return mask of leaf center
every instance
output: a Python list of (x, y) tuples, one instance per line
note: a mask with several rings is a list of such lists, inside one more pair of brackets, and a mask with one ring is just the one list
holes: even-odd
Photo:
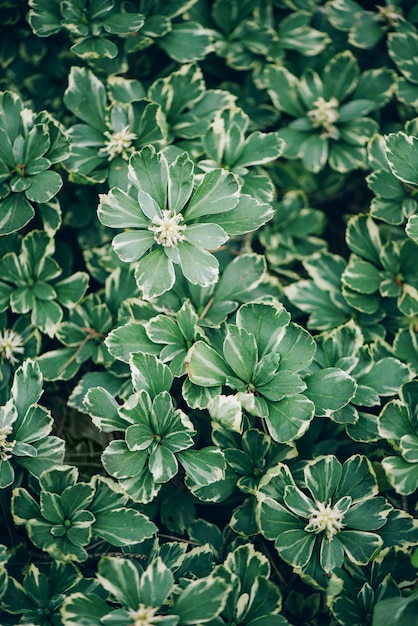
[(337, 109), (339, 105), (337, 98), (333, 97), (327, 102), (321, 95), (313, 103), (315, 107), (307, 113), (308, 118), (310, 119), (314, 128), (322, 128), (323, 132), (320, 138), (329, 138), (338, 139), (338, 130), (335, 125), (339, 118), (339, 113)]
[(2, 361), (5, 360), (10, 361), (10, 363), (14, 364), (18, 362), (18, 360), (15, 355), (16, 353), (20, 354), (24, 353), (24, 349), (23, 344), (24, 342), (22, 336), (10, 329), (5, 329), (4, 331), (0, 331), (0, 356)]
[(185, 237), (183, 233), (187, 226), (180, 223), (183, 221), (183, 215), (174, 213), (169, 210), (163, 210), (161, 217), (157, 215), (153, 217), (152, 222), (153, 226), (149, 226), (149, 230), (154, 233), (155, 242), (165, 247), (177, 247), (179, 242), (184, 241)]
[(102, 150), (108, 156), (108, 160), (110, 161), (119, 156), (127, 160), (134, 149), (131, 142), (137, 139), (137, 137), (134, 133), (130, 132), (129, 126), (127, 125), (120, 130), (120, 131), (112, 133), (108, 132), (104, 133), (108, 140)]
[(343, 519), (345, 513), (336, 506), (332, 507), (330, 502), (328, 503), (322, 503), (316, 500), (317, 509), (312, 511), (309, 517), (309, 522), (305, 529), (305, 530), (316, 533), (325, 532), (327, 536), (328, 540), (332, 540), (335, 534), (336, 534), (344, 528)]
[(16, 440), (8, 441), (8, 437), (13, 431), (12, 426), (8, 425), (0, 428), (0, 460), (5, 461), (11, 458), (11, 454), (16, 443)]

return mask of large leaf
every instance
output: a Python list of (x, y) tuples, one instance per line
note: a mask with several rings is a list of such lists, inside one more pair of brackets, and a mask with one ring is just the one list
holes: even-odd
[(198, 23), (190, 22), (177, 23), (173, 24), (171, 30), (163, 37), (158, 42), (165, 52), (173, 59), (179, 63), (187, 63), (205, 58), (211, 48), (212, 39), (209, 35), (209, 31), (205, 29)]
[(221, 169), (215, 169), (205, 175), (197, 188), (190, 198), (188, 205), (184, 213), (185, 219), (188, 221), (201, 217), (209, 215), (218, 215), (225, 212), (231, 211), (236, 205), (239, 199), (239, 185), (237, 180), (233, 174)]
[(218, 260), (211, 254), (205, 250), (197, 247), (191, 244), (187, 241), (184, 241), (179, 244), (178, 251), (180, 265), (184, 276), (190, 283), (204, 287), (214, 284), (217, 280), (219, 271)]
[(142, 353), (144, 352), (158, 355), (161, 348), (150, 340), (143, 323), (132, 321), (111, 331), (105, 339), (105, 343), (110, 353), (118, 359), (128, 364), (131, 353)]
[(170, 390), (173, 380), (173, 376), (168, 366), (163, 363), (154, 355), (140, 352), (131, 355), (129, 363), (131, 371), (132, 381), (135, 390), (140, 391), (144, 390), (148, 392), (151, 398), (155, 398), (161, 392)]
[(398, 133), (391, 133), (385, 137), (385, 142), (386, 156), (393, 174), (402, 181), (414, 185), (418, 185), (418, 138), (408, 135), (400, 130)]
[(63, 183), (61, 176), (56, 172), (49, 170), (47, 171), (43, 171), (35, 175), (30, 177), (30, 187), (26, 190), (25, 194), (28, 199), (33, 202), (42, 203), (48, 202), (50, 200), (56, 195), (61, 188)]
[(137, 608), (141, 602), (140, 587), (140, 569), (130, 560), (119, 557), (109, 557), (105, 556), (100, 560), (98, 568), (98, 579), (105, 589), (110, 593), (124, 606), (130, 608)]
[(97, 515), (96, 520), (93, 525), (93, 532), (100, 537), (114, 546), (123, 546), (134, 545), (151, 537), (156, 533), (157, 529), (154, 523), (141, 513), (132, 509), (124, 508), (119, 508), (111, 511), (107, 511), (102, 515)]
[(256, 254), (248, 254), (246, 253), (239, 256), (226, 266), (217, 284), (215, 293), (214, 300), (220, 302), (224, 300), (236, 300), (240, 301), (246, 295), (252, 293), (261, 282), (266, 268), (266, 262), (264, 256)]
[(315, 414), (319, 416), (326, 416), (348, 404), (354, 396), (356, 388), (356, 381), (348, 374), (339, 368), (329, 367), (321, 370), (304, 378), (308, 388), (304, 394), (313, 401), (315, 405)]
[(186, 625), (193, 625), (207, 622), (214, 619), (223, 609), (226, 603), (231, 587), (223, 579), (215, 577), (192, 581), (183, 589), (175, 599), (171, 608), (171, 612), (179, 616), (179, 626)]
[(23, 193), (13, 193), (7, 197), (0, 201), (0, 207), (1, 214), (0, 223), (0, 235), (7, 235), (19, 230), (25, 226), (35, 215), (35, 211)]
[(101, 194), (98, 210), (98, 217), (101, 223), (112, 228), (148, 228), (149, 222), (142, 212), (138, 201), (133, 196), (118, 188), (113, 188), (106, 194)]
[(175, 280), (175, 275), (172, 261), (167, 257), (163, 250), (159, 248), (148, 254), (139, 261), (135, 269), (135, 278), (138, 286), (142, 291), (144, 299), (149, 299), (161, 295), (173, 287)]
[(124, 431), (130, 423), (120, 415), (118, 410), (119, 406), (114, 397), (105, 389), (101, 387), (96, 387), (88, 390), (83, 402), (86, 411), (91, 417), (94, 424), (103, 432)]
[(302, 436), (308, 429), (315, 412), (315, 406), (313, 402), (305, 396), (300, 394), (296, 394), (289, 397), (284, 398), (278, 402), (268, 402), (268, 416), (266, 420), (269, 432), (274, 440), (280, 443), (287, 443)]
[(223, 352), (226, 361), (234, 373), (242, 380), (247, 383), (251, 381), (257, 360), (257, 347), (255, 337), (243, 329), (231, 324), (228, 327), (227, 334), (223, 346)]
[(188, 352), (186, 359), (186, 368), (190, 381), (194, 384), (207, 387), (213, 387), (225, 384), (229, 373), (229, 369), (224, 360), (211, 346), (202, 341), (197, 341)]
[(103, 83), (95, 76), (91, 70), (82, 67), (72, 66), (69, 76), (69, 83), (63, 99), (66, 106), (78, 117), (91, 126), (103, 132), (106, 131), (105, 117), (106, 97), (106, 92)]
[(78, 592), (70, 595), (66, 598), (62, 610), (63, 618), (69, 626), (101, 626), (103, 623), (101, 618), (105, 616), (109, 611), (109, 605), (95, 593), (84, 593)]
[(225, 213), (220, 212), (211, 219), (220, 225), (229, 235), (241, 235), (258, 229), (273, 217), (274, 211), (270, 204), (264, 203), (249, 195), (245, 194), (241, 194), (238, 203)]

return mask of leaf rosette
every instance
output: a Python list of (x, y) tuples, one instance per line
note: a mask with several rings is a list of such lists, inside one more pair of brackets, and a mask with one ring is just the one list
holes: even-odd
[(131, 354), (130, 367), (134, 392), (121, 407), (106, 389), (99, 387), (90, 388), (85, 398), (84, 404), (95, 425), (104, 432), (122, 432), (124, 437), (111, 441), (104, 451), (102, 457), (103, 464), (107, 472), (117, 479), (124, 492), (136, 502), (150, 503), (158, 494), (163, 484), (168, 482), (178, 474), (179, 466), (186, 472), (186, 485), (192, 490), (196, 485), (205, 486), (223, 477), (225, 463), (221, 451), (212, 446), (193, 450), (196, 431), (192, 422), (184, 412), (174, 406), (173, 399), (169, 392), (173, 381), (173, 376), (169, 368), (152, 354), (146, 353)]
[(0, 407), (0, 488), (4, 488), (13, 484), (16, 476), (16, 465), (24, 468), (34, 476), (38, 476), (45, 470), (57, 463), (62, 463), (64, 456), (64, 441), (58, 437), (50, 435), (53, 424), (53, 419), (49, 411), (38, 404), (43, 391), (42, 386), (42, 378), (38, 364), (31, 359), (27, 359), (16, 371), (13, 380), (10, 398), (5, 405)]
[(102, 224), (112, 228), (125, 229), (114, 237), (112, 243), (114, 250), (122, 261), (135, 264), (135, 279), (145, 299), (156, 297), (171, 289), (175, 282), (174, 266), (178, 265), (185, 278), (194, 285), (207, 286), (215, 283), (219, 275), (219, 262), (211, 252), (224, 244), (231, 235), (240, 235), (254, 230), (271, 218), (273, 213), (272, 207), (244, 194), (240, 196), (240, 187), (235, 175), (222, 169), (217, 169), (205, 174), (197, 185), (194, 173), (194, 165), (186, 151), (170, 162), (164, 152), (157, 153), (152, 146), (145, 146), (141, 151), (132, 155), (129, 162), (128, 176), (131, 187), (128, 193), (116, 187), (99, 197), (98, 217)]
[(321, 578), (323, 572), (329, 573), (342, 566), (345, 560), (361, 566), (370, 562), (383, 546), (383, 541), (378, 532), (385, 524), (392, 508), (385, 498), (378, 496), (378, 489), (374, 470), (366, 457), (356, 454), (341, 464), (334, 455), (321, 456), (305, 465), (302, 482), (297, 483), (286, 465), (280, 463), (264, 477), (260, 483), (258, 496), (257, 517), (261, 533), (267, 538), (275, 541), (275, 547), (284, 560), (313, 578)]
[(355, 391), (355, 381), (341, 369), (332, 367), (305, 377), (304, 372), (312, 362), (316, 348), (315, 342), (308, 332), (292, 321), (288, 312), (281, 304), (256, 302), (244, 305), (237, 311), (235, 324), (230, 323), (211, 337), (211, 343), (199, 340), (192, 346), (187, 355), (186, 366), (189, 379), (185, 385), (187, 402), (189, 393), (188, 384), (206, 388), (214, 395), (221, 393), (223, 386), (235, 390), (243, 409), (250, 415), (263, 419), (273, 440), (280, 443), (287, 443), (301, 437), (307, 430), (315, 414), (322, 415), (337, 410), (349, 402)]
[(418, 490), (418, 394), (418, 386), (417, 381), (413, 381), (403, 386), (399, 399), (395, 399), (386, 404), (379, 416), (378, 427), (379, 435), (384, 438), (390, 443), (396, 454), (387, 456), (381, 462), (391, 486), (399, 493), (403, 495), (410, 495)]
[(277, 133), (285, 142), (284, 156), (290, 159), (300, 159), (305, 169), (312, 172), (319, 172), (328, 164), (333, 170), (343, 173), (365, 166), (367, 161), (366, 146), (368, 141), (377, 130), (377, 122), (367, 115), (379, 108), (389, 101), (392, 92), (393, 78), (391, 71), (384, 69), (377, 71), (370, 70), (360, 74), (358, 62), (349, 50), (337, 54), (326, 64), (321, 74), (310, 68), (306, 69), (300, 79), (284, 67), (273, 65), (266, 66), (263, 73), (263, 81), (274, 105), (293, 119)]
[(63, 182), (59, 173), (52, 170), (51, 166), (65, 160), (69, 155), (69, 139), (51, 115), (45, 111), (36, 114), (24, 105), (20, 97), (11, 91), (0, 92), (0, 235), (6, 235), (20, 230), (30, 222), (35, 215), (35, 207), (37, 208), (43, 221), (45, 230), (52, 236), (61, 225), (61, 211), (57, 202), (51, 202), (62, 187)]

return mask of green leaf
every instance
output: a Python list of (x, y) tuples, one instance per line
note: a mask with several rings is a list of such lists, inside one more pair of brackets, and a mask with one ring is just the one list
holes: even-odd
[(171, 610), (172, 613), (179, 616), (179, 626), (191, 624), (191, 625), (208, 622), (220, 614), (224, 607), (231, 589), (230, 585), (220, 578), (214, 576), (207, 579), (192, 581), (175, 597)]
[(365, 259), (378, 267), (380, 266), (380, 260), (379, 256), (382, 246), (381, 240), (378, 227), (373, 220), (365, 215), (359, 215), (350, 219), (348, 223), (346, 236), (348, 244), (351, 250), (361, 258)]
[(394, 597), (379, 600), (374, 607), (372, 626), (391, 626), (396, 623), (397, 626), (409, 626), (416, 617), (418, 606), (418, 595), (416, 592), (408, 596)]
[(43, 378), (48, 381), (57, 380), (69, 380), (75, 376), (81, 365), (81, 363), (76, 359), (77, 352), (77, 348), (59, 348), (59, 349), (46, 352), (39, 356), (37, 360), (41, 370)]
[(382, 497), (376, 497), (356, 504), (348, 510), (344, 517), (344, 523), (348, 528), (358, 530), (375, 530), (381, 528), (386, 523), (387, 517), (392, 508), (390, 504)]
[(365, 565), (370, 562), (383, 546), (383, 542), (380, 536), (374, 533), (363, 531), (342, 530), (338, 535), (339, 540), (343, 546), (345, 554), (346, 554), (349, 560), (358, 565)]
[(169, 165), (168, 188), (168, 206), (170, 210), (179, 213), (188, 201), (193, 190), (193, 182), (194, 164), (187, 152), (183, 152)]
[(418, 488), (418, 463), (410, 463), (400, 457), (394, 456), (387, 456), (382, 461), (382, 465), (389, 483), (394, 488), (396, 492), (406, 496), (415, 492)]
[(32, 206), (25, 197), (24, 193), (13, 193), (6, 198), (5, 198), (0, 201), (0, 210), (1, 214), (0, 223), (0, 235), (8, 235), (21, 229), (34, 217), (35, 212)]
[(87, 37), (80, 40), (71, 46), (71, 51), (78, 56), (88, 61), (96, 61), (102, 59), (112, 59), (116, 57), (118, 52), (118, 49), (115, 43), (106, 38), (102, 36), (97, 36)]
[(204, 287), (214, 284), (217, 281), (219, 270), (218, 260), (210, 253), (191, 244), (187, 241), (182, 241), (178, 247), (178, 252), (180, 264), (183, 274), (190, 283)]
[(406, 183), (414, 185), (418, 185), (418, 138), (408, 135), (400, 130), (398, 133), (391, 133), (385, 137), (385, 150), (387, 159), (392, 172), (397, 178)]
[(13, 402), (18, 414), (18, 419), (15, 425), (16, 427), (25, 420), (26, 414), (30, 407), (40, 399), (42, 392), (42, 378), (39, 366), (36, 362), (31, 359), (27, 359), (16, 371), (13, 381), (12, 390)]
[(33, 202), (44, 203), (50, 201), (58, 192), (61, 188), (63, 183), (61, 176), (56, 172), (50, 170), (44, 171), (30, 177), (30, 187), (25, 192), (27, 199)]
[(129, 363), (130, 367), (133, 387), (137, 391), (146, 391), (153, 399), (159, 394), (164, 391), (170, 391), (173, 380), (173, 376), (169, 367), (164, 364), (154, 355), (147, 353), (137, 353), (131, 354)]
[(99, 561), (97, 578), (103, 587), (111, 594), (125, 607), (135, 609), (139, 606), (141, 601), (140, 588), (140, 574), (141, 570), (130, 560), (119, 557), (112, 557), (104, 556)]
[(329, 367), (321, 370), (304, 378), (307, 385), (307, 389), (304, 393), (315, 405), (315, 414), (319, 416), (326, 416), (348, 404), (354, 396), (356, 388), (356, 381), (348, 374), (339, 368)]
[(103, 432), (124, 431), (129, 423), (118, 413), (119, 406), (114, 397), (105, 389), (101, 387), (98, 387), (89, 389), (84, 398), (83, 403), (86, 411), (90, 415), (95, 426)]
[(194, 22), (190, 22), (176, 23), (172, 24), (172, 28), (165, 36), (158, 40), (159, 46), (173, 59), (179, 63), (190, 63), (188, 62), (204, 59), (211, 50), (212, 39), (209, 35), (209, 32), (199, 24)]
[(156, 345), (148, 336), (143, 323), (132, 321), (111, 331), (105, 339), (106, 346), (111, 354), (118, 359), (128, 364), (131, 353), (140, 353), (144, 352), (152, 354), (158, 355), (160, 351), (160, 346)]
[(303, 141), (303, 143), (300, 147), (299, 155), (305, 168), (310, 171), (316, 173), (322, 170), (325, 166), (328, 160), (329, 148), (328, 138), (325, 139), (318, 135), (312, 135)]
[(53, 466), (62, 464), (64, 459), (65, 449), (65, 441), (57, 437), (49, 435), (31, 444), (37, 455), (33, 457), (23, 457), (19, 458), (19, 465), (27, 470), (29, 473), (38, 478), (43, 472), (52, 468)]
[(54, 288), (57, 294), (57, 298), (60, 304), (70, 309), (75, 307), (80, 301), (84, 295), (89, 283), (89, 275), (85, 272), (79, 271), (66, 278), (55, 283)]
[(266, 538), (275, 540), (275, 547), (281, 557), (287, 562), (297, 567), (304, 567), (311, 558), (315, 543), (315, 536), (305, 531), (306, 520), (303, 521), (280, 504), (269, 497), (265, 496), (261, 496), (258, 503), (257, 510), (257, 515), (262, 533)]
[(207, 387), (221, 386), (225, 384), (228, 376), (229, 370), (223, 358), (210, 346), (202, 341), (197, 341), (191, 348), (188, 353), (186, 359), (186, 368), (189, 379), (194, 384)]
[(130, 478), (139, 476), (143, 482), (144, 478), (142, 471), (147, 460), (147, 454), (140, 451), (131, 452), (124, 441), (118, 440), (112, 440), (104, 451), (102, 457), (102, 462), (104, 467), (108, 473), (118, 479)]
[(340, 102), (344, 100), (354, 89), (358, 82), (360, 72), (359, 71), (358, 63), (351, 51), (347, 50), (334, 56), (327, 64), (322, 74), (324, 85), (324, 96), (326, 100), (335, 97)]
[(223, 213), (220, 212), (211, 219), (218, 224), (230, 235), (240, 235), (257, 230), (273, 217), (274, 211), (270, 204), (264, 203), (249, 195), (241, 193), (239, 200), (234, 207)]
[(174, 585), (174, 577), (171, 571), (160, 557), (156, 557), (149, 565), (141, 577), (141, 594), (143, 603), (148, 607), (154, 607), (158, 608), (164, 604), (171, 592)]
[(304, 477), (306, 484), (314, 498), (321, 502), (327, 502), (332, 499), (336, 488), (340, 480), (342, 472), (342, 465), (334, 455), (329, 454), (307, 464), (304, 469)]
[(11, 462), (7, 459), (0, 459), (0, 488), (3, 489), (13, 484), (15, 476), (15, 473)]
[(208, 447), (197, 450), (188, 450), (179, 452), (177, 456), (187, 475), (186, 482), (190, 485), (206, 486), (211, 484), (224, 478), (224, 471), (226, 467), (226, 463), (220, 450), (215, 447)]
[(112, 243), (113, 248), (121, 261), (129, 263), (137, 261), (154, 245), (155, 241), (153, 233), (146, 231), (128, 231), (116, 235), (113, 240)]
[(70, 626), (100, 626), (103, 624), (102, 619), (109, 611), (109, 605), (95, 593), (85, 593), (77, 592), (69, 595), (65, 600), (62, 609), (63, 620)]
[(305, 116), (305, 109), (301, 103), (298, 96), (298, 79), (283, 66), (269, 65), (265, 68), (264, 77), (269, 95), (275, 107), (296, 118)]
[(370, 461), (363, 455), (357, 454), (350, 457), (343, 464), (341, 479), (334, 496), (336, 500), (348, 494), (352, 497), (353, 503), (362, 501), (378, 494), (378, 489), (375, 475)]
[(228, 264), (222, 273), (216, 287), (214, 298), (214, 302), (220, 302), (224, 300), (236, 300), (240, 301), (245, 295), (253, 292), (261, 282), (266, 268), (266, 262), (264, 256), (256, 254), (249, 254), (245, 253), (235, 258)]
[(313, 402), (305, 396), (300, 394), (284, 398), (278, 402), (267, 402), (268, 406), (268, 415), (266, 421), (270, 435), (276, 441), (280, 443), (287, 443), (302, 436), (308, 429), (315, 412), (315, 406)]
[(221, 169), (216, 169), (204, 175), (199, 185), (191, 196), (187, 207), (184, 213), (184, 217), (187, 222), (204, 216), (215, 215), (230, 211), (235, 207), (239, 199), (239, 185), (237, 180), (233, 174)]
[(148, 145), (144, 147), (138, 152), (134, 153), (130, 158), (128, 176), (130, 182), (139, 190), (146, 193), (157, 203), (158, 207), (162, 208), (166, 205), (168, 181), (168, 164), (165, 156), (161, 153), (157, 153), (153, 146)]
[(102, 132), (106, 131), (105, 117), (106, 97), (105, 87), (101, 81), (95, 76), (90, 69), (74, 66), (70, 70), (68, 87), (64, 94), (63, 99), (65, 104), (75, 115), (94, 128)]
[(266, 303), (257, 302), (245, 304), (241, 306), (236, 315), (236, 325), (250, 333), (255, 337), (258, 349), (260, 360), (265, 354), (278, 352), (281, 356), (280, 348), (284, 333), (284, 327), (288, 326), (290, 319), (290, 315), (286, 309), (279, 303), (270, 304)]
[(410, 380), (412, 375), (407, 365), (392, 357), (386, 357), (374, 363), (372, 369), (361, 378), (361, 384), (368, 386), (375, 390), (381, 396), (387, 396), (396, 395), (399, 389), (402, 385)]
[(133, 198), (129, 193), (117, 188), (113, 188), (106, 194), (99, 195), (100, 201), (97, 212), (100, 222), (106, 226), (113, 228), (148, 228), (149, 222), (142, 212), (137, 199)]
[(223, 344), (223, 349), (224, 357), (229, 366), (236, 375), (242, 380), (247, 383), (251, 381), (257, 360), (257, 346), (254, 336), (249, 333), (244, 329), (231, 324), (227, 328), (227, 334)]
[(240, 402), (236, 396), (227, 396), (219, 394), (209, 401), (207, 408), (212, 420), (217, 423), (221, 424), (226, 430), (241, 433), (242, 431), (242, 407)]
[(409, 217), (405, 230), (407, 235), (416, 243), (418, 243), (418, 215), (413, 215)]
[(345, 285), (354, 291), (366, 294), (372, 294), (378, 291), (382, 278), (381, 272), (371, 263), (361, 260), (352, 255), (342, 276), (342, 280)]
[(251, 165), (260, 165), (265, 164), (281, 156), (283, 149), (284, 143), (277, 133), (262, 133), (257, 131), (250, 134), (244, 143), (243, 149), (238, 158), (234, 163), (234, 167), (245, 167)]
[(93, 533), (108, 542), (113, 546), (125, 546), (134, 545), (152, 537), (157, 531), (157, 526), (144, 515), (136, 510), (125, 508), (120, 508), (108, 511), (101, 515), (97, 515), (93, 527)]
[(174, 284), (175, 280), (175, 275), (172, 261), (168, 258), (162, 249), (156, 249), (142, 258), (138, 263), (135, 269), (135, 279), (139, 289), (142, 290), (143, 298), (147, 300), (158, 296), (170, 290)]

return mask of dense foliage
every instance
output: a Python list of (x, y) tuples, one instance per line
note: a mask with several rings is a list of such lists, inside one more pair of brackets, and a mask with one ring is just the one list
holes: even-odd
[(415, 626), (418, 622), (418, 39), (418, 5), (412, 0), (375, 3), (347, 0), (0, 0), (0, 624), (43, 626), (339, 626)]

